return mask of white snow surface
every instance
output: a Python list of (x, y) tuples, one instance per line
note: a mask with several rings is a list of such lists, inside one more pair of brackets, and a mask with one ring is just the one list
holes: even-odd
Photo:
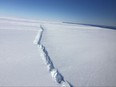
[(49, 55), (45, 47), (41, 44), (41, 40), (43, 35), (44, 29), (45, 29), (43, 25), (40, 25), (40, 28), (42, 29), (39, 30), (37, 35), (34, 41), (34, 45), (35, 43), (39, 49), (41, 54), (41, 58), (42, 58), (44, 63), (47, 67), (48, 70), (51, 75), (51, 76), (55, 82), (62, 86), (63, 87), (73, 87), (68, 81), (64, 79), (63, 75), (58, 71), (54, 65), (54, 62), (53, 64), (52, 60)]
[(39, 22), (37, 26), (31, 26), (31, 23), (26, 23), (28, 25), (24, 25), (26, 24), (24, 23), (20, 23), (20, 25), (15, 22), (11, 24), (11, 22), (2, 22), (1, 20), (0, 27), (0, 86), (3, 87), (3, 86), (8, 87), (20, 87), (24, 86), (28, 87), (40, 86), (38, 87), (47, 86), (54, 86), (52, 87), (59, 86), (55, 83), (54, 83), (51, 77), (48, 73), (42, 59), (41, 60), (40, 51), (36, 49), (38, 48), (33, 44), (33, 40), (34, 40), (37, 33), (40, 28), (39, 25), (40, 27)]
[(86, 86), (90, 87), (103, 86), (101, 87), (112, 86), (116, 87), (116, 30), (113, 30), (95, 27), (85, 26), (80, 25), (60, 24), (55, 25), (51, 24), (44, 24), (45, 28), (42, 39), (42, 43), (46, 48), (50, 57), (53, 61), (56, 66), (60, 71), (67, 81), (68, 80), (73, 86), (78, 87), (86, 87)]
[[(84, 86), (84, 87), (107, 86), (116, 86), (116, 34), (116, 30), (87, 26), (82, 25), (78, 25), (59, 23), (42, 22), (28, 21), (30, 22), (20, 20), (2, 19), (0, 17), (0, 86), (52, 86), (54, 87), (59, 86), (57, 87), (62, 86), (52, 80), (52, 77), (55, 77), (56, 81), (58, 81), (57, 76), (57, 72), (61, 74), (65, 80), (75, 87), (79, 87)], [(52, 63), (50, 62), (51, 60), (54, 66), (53, 72), (51, 72), (51, 75), (49, 74), (50, 70), (48, 71), (46, 67), (47, 64)], [(45, 56), (49, 56), (50, 60), (46, 62), (41, 58), (48, 58)], [(41, 36), (41, 31), (41, 26), (40, 28), (41, 23), (44, 27), (44, 30)], [(34, 45), (33, 42), (34, 40), (34, 43), (38, 44), (39, 46)]]

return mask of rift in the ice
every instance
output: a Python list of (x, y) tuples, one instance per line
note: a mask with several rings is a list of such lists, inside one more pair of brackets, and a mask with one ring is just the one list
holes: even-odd
[(48, 70), (51, 74), (51, 75), (56, 82), (60, 84), (62, 83), (63, 80), (64, 82), (64, 78), (63, 77), (54, 66), (49, 56), (48, 57), (48, 52), (46, 50), (44, 46), (40, 45), (42, 55), (41, 53), (42, 60), (43, 58), (44, 62), (47, 66)]
[(48, 70), (50, 73), (53, 79), (59, 84), (61, 84), (61, 86), (66, 87), (73, 87), (69, 82), (65, 80), (61, 73), (56, 69), (50, 57), (49, 56), (47, 51), (45, 47), (40, 43), (41, 41), (43, 32), (45, 28), (41, 25), (41, 27), (40, 25), (41, 30), (39, 30), (37, 35), (34, 41), (34, 45), (35, 43), (38, 47), (41, 53), (41, 55), (40, 55), (48, 69)]

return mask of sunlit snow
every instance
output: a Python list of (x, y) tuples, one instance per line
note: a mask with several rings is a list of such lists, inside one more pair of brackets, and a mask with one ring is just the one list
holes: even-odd
[[(93, 86), (91, 87), (98, 86), (116, 86), (116, 34), (116, 30), (102, 28), (84, 25), (68, 24), (60, 22), (52, 22), (38, 21), (22, 19), (6, 18), (0, 18), (0, 86), (54, 86), (52, 87), (59, 86), (67, 86), (71, 87), (72, 86), (77, 87), (81, 86), (88, 87)], [(44, 31), (42, 31), (42, 28), (44, 28)]]

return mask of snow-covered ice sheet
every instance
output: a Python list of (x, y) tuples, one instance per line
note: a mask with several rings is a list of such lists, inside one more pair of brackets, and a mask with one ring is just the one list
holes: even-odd
[(45, 29), (44, 30), (42, 39), (42, 43), (46, 48), (50, 57), (53, 61), (55, 65), (65, 78), (67, 80), (73, 85), (76, 87), (82, 86), (86, 87), (86, 86), (90, 87), (99, 86), (116, 86), (116, 30), (104, 29), (96, 27), (86, 26), (80, 25), (60, 24), (44, 24)]
[[(15, 19), (15, 21), (10, 19), (0, 19), (0, 86), (53, 86), (51, 87), (61, 86), (53, 81), (52, 78), (53, 77), (57, 80), (58, 84), (60, 80), (55, 77), (59, 75), (58, 73), (60, 73), (62, 77), (72, 85), (75, 87), (79, 87), (85, 86), (83, 87), (106, 86), (116, 86), (116, 53), (116, 30), (97, 28), (99, 27), (95, 27), (80, 25), (78, 25), (59, 23), (42, 22), (23, 20)], [(48, 58), (49, 62), (44, 62), (48, 64), (47, 68), (51, 60), (54, 66), (53, 70), (58, 70), (52, 72), (47, 70), (46, 66), (43, 62), (43, 58)], [(44, 30), (41, 34), (41, 29), (40, 25), (42, 24), (43, 26)], [(35, 44), (38, 38), (38, 46), (34, 45), (33, 40)], [(51, 73), (51, 77), (49, 73), (49, 71)]]
[(1, 87), (4, 86), (6, 87), (11, 86), (11, 87), (18, 86), (33, 86), (31, 87), (38, 86), (53, 86), (53, 87), (57, 86), (57, 84), (53, 82), (51, 77), (48, 73), (44, 64), (40, 56), (40, 53), (38, 49), (37, 51), (37, 47), (33, 44), (33, 40), (34, 40), (38, 30), (41, 29), (37, 26), (39, 26), (39, 24), (36, 26), (21, 25), (23, 24), (19, 25), (15, 24), (17, 23), (11, 24), (10, 22), (6, 23), (7, 22), (3, 23), (4, 22), (0, 23), (0, 85)]
[(72, 84), (69, 83), (58, 70), (55, 66), (53, 62), (52, 61), (52, 60), (49, 55), (47, 51), (45, 45), (44, 47), (42, 43), (41, 45), (41, 40), (43, 35), (44, 29), (45, 29), (43, 25), (40, 25), (40, 30), (38, 32), (37, 36), (35, 38), (34, 43), (38, 48), (40, 50), (40, 54), (42, 55), (40, 55), (49, 72), (51, 75), (51, 76), (55, 82), (59, 84), (60, 86), (65, 87), (73, 87)]

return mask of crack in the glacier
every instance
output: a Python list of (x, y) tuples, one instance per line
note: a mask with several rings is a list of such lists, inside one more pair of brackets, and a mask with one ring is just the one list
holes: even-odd
[(50, 73), (53, 79), (59, 84), (61, 84), (61, 86), (66, 87), (73, 87), (69, 82), (65, 80), (61, 73), (56, 69), (50, 57), (49, 56), (47, 51), (45, 47), (40, 43), (41, 41), (43, 32), (45, 28), (41, 25), (40, 26), (40, 30), (39, 30), (37, 35), (34, 41), (34, 44), (36, 44), (41, 52), (41, 55), (40, 55), (42, 58), (44, 62), (48, 69), (48, 70)]
[(41, 42), (40, 44), (42, 37), (42, 35), (44, 30), (40, 25), (40, 29), (39, 29), (36, 37), (35, 38), (34, 42), (32, 43), (39, 45), (41, 45)]

